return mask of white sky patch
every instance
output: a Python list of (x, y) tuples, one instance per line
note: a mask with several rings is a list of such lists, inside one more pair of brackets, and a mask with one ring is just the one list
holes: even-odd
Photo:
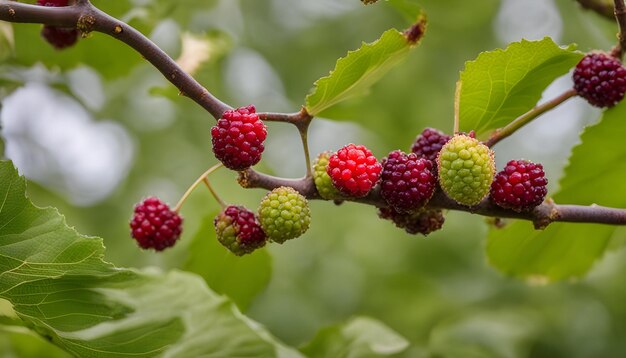
[(4, 100), (0, 120), (2, 124), (2, 134), (6, 142), (6, 154), (26, 177), (61, 194), (74, 204), (84, 206), (92, 205), (106, 198), (126, 176), (132, 161), (134, 149), (131, 139), (124, 128), (114, 121), (94, 121), (89, 114), (75, 99), (41, 84), (28, 84)]
[(538, 40), (548, 36), (558, 43), (562, 34), (563, 28), (563, 23), (559, 12), (553, 0), (502, 0), (500, 8), (494, 23), (494, 31), (499, 40), (504, 44), (521, 40), (523, 38), (529, 40)]

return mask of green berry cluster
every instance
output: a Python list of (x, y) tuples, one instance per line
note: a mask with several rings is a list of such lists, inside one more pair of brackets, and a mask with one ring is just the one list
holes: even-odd
[(491, 184), (494, 178), (495, 170), (494, 154), (492, 150), (474, 138), (464, 134), (460, 134), (455, 136), (442, 147), (437, 160), (439, 171), (439, 182), (441, 187), (448, 196), (463, 205), (471, 206), (480, 203), (489, 193)]
[(261, 202), (258, 210), (261, 226), (270, 240), (279, 243), (283, 243), (288, 240), (296, 238), (300, 236), (307, 231), (310, 225), (310, 210), (306, 198), (291, 187), (279, 187), (268, 193)]

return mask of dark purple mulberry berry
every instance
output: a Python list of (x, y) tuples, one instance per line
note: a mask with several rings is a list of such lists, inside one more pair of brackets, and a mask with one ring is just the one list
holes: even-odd
[(432, 161), (424, 158), (420, 158), (414, 153), (407, 154), (399, 150), (391, 152), (383, 162), (381, 193), (386, 202), (398, 212), (408, 212), (413, 211), (422, 207), (429, 201), (433, 194), (436, 186), (436, 179), (432, 172), (433, 166)]
[(378, 208), (378, 214), (380, 218), (392, 221), (399, 228), (403, 229), (410, 234), (421, 234), (425, 236), (442, 228), (445, 220), (442, 210), (423, 210), (412, 213), (400, 213), (391, 208)]
[(592, 105), (598, 107), (612, 107), (622, 100), (626, 91), (626, 69), (619, 60), (605, 53), (595, 52), (586, 55), (577, 65), (573, 74), (574, 87), (577, 93), (588, 101)]
[(411, 150), (414, 153), (419, 157), (422, 157), (431, 160), (434, 164), (443, 145), (449, 141), (451, 137), (436, 129), (432, 128), (425, 128), (421, 134), (417, 136)]

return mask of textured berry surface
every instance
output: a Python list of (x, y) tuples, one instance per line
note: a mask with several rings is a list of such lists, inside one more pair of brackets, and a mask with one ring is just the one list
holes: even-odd
[(263, 230), (271, 241), (281, 243), (299, 237), (308, 230), (310, 223), (310, 211), (308, 203), (305, 197), (292, 188), (288, 187), (279, 187), (268, 193), (263, 199), (258, 210), (260, 223)]
[(530, 210), (542, 203), (547, 193), (547, 180), (541, 164), (536, 164), (532, 162), (524, 160), (512, 160), (507, 163), (505, 168), (497, 174), (491, 186), (491, 199), (500, 207), (512, 209), (518, 211)]
[(432, 128), (426, 128), (415, 140), (414, 144), (412, 146), (411, 151), (419, 157), (422, 157), (430, 160), (436, 162), (438, 154), (441, 149), (451, 138), (451, 136), (447, 135), (440, 131)]
[(77, 42), (79, 35), (78, 30), (73, 28), (64, 28), (45, 25), (41, 31), (41, 36), (56, 49), (59, 50), (64, 49), (73, 45)]
[(420, 158), (414, 153), (407, 154), (399, 150), (391, 152), (383, 162), (383, 168), (381, 176), (381, 194), (385, 201), (398, 212), (408, 212), (423, 207), (433, 195), (436, 185), (436, 179), (432, 172), (433, 166), (432, 161), (424, 158)]
[(396, 211), (392, 208), (378, 208), (378, 214), (380, 218), (392, 221), (397, 227), (403, 229), (410, 234), (418, 234), (427, 235), (442, 228), (445, 220), (442, 210), (424, 210), (411, 213), (401, 213)]
[(594, 106), (599, 107), (612, 107), (623, 99), (626, 89), (626, 69), (619, 60), (607, 54), (598, 52), (587, 54), (577, 65), (573, 73), (574, 87), (578, 94)]
[(477, 140), (466, 135), (460, 134), (455, 136), (443, 146), (438, 156), (439, 178), (439, 182), (441, 187), (448, 196), (461, 204), (469, 206), (477, 204), (488, 195), (495, 172), (494, 154), (489, 148)]
[(43, 6), (60, 7), (67, 6), (68, 4), (68, 0), (37, 0), (37, 4)]
[(319, 154), (314, 164), (313, 170), (313, 174), (314, 182), (316, 186), (318, 192), (323, 199), (328, 200), (333, 200), (340, 199), (341, 195), (339, 191), (333, 186), (332, 181), (330, 177), (327, 172), (327, 166), (332, 152), (327, 151)]
[(136, 240), (140, 247), (147, 249), (153, 248), (157, 251), (161, 251), (169, 247), (173, 246), (180, 236), (182, 229), (182, 218), (175, 212), (170, 209), (167, 204), (155, 197), (150, 197), (135, 206), (134, 213), (130, 223), (131, 231), (131, 236)]
[(367, 148), (362, 145), (349, 144), (330, 156), (327, 171), (332, 180), (333, 185), (344, 195), (355, 197), (361, 197), (366, 196), (379, 180), (382, 168), (382, 166)]
[(241, 206), (231, 206), (226, 207), (214, 220), (214, 224), (218, 241), (229, 250), (236, 255), (240, 256), (251, 253), (255, 250), (264, 246), (266, 242), (266, 236), (259, 223), (254, 213)]
[(213, 151), (216, 157), (228, 168), (234, 170), (244, 170), (256, 164), (261, 160), (261, 156), (264, 149), (263, 143), (266, 138), (267, 134), (266, 126), (259, 119), (254, 106), (249, 106), (240, 108), (233, 110), (226, 111), (211, 130)]

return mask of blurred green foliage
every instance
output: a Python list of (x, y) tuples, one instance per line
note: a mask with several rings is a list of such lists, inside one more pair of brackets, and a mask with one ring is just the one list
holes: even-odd
[[(461, 213), (448, 213), (444, 229), (425, 238), (411, 236), (376, 218), (374, 208), (357, 204), (334, 205), (326, 202), (313, 202), (311, 230), (300, 239), (267, 248), (272, 258), (272, 277), (266, 289), (254, 299), (246, 313), (288, 344), (299, 345), (312, 339), (321, 327), (334, 325), (358, 314), (377, 318), (411, 342), (405, 357), (619, 357), (626, 349), (626, 257), (623, 229), (614, 238), (617, 249), (605, 255), (587, 276), (576, 281), (548, 285), (505, 278), (486, 263), (484, 250), (487, 227), (482, 217)], [(192, 181), (215, 161), (210, 151), (209, 129), (213, 122), (206, 112), (184, 97), (154, 97), (152, 88), (169, 86), (159, 73), (124, 45), (96, 32), (67, 52), (52, 52), (39, 37), (39, 25), (12, 25), (15, 36), (14, 55), (0, 65), (1, 77), (24, 82), (23, 69), (41, 61), (52, 74), (62, 75), (49, 84), (75, 97), (62, 73), (80, 63), (99, 72), (106, 100), (101, 109), (93, 111), (94, 120), (114, 119), (128, 130), (135, 146), (134, 162), (128, 176), (106, 200), (90, 207), (74, 207), (64, 195), (31, 181), (28, 191), (35, 204), (56, 206), (81, 233), (104, 237), (108, 261), (122, 266), (180, 268), (187, 262), (194, 237), (208, 215), (220, 209), (207, 192), (198, 189), (184, 206), (185, 232), (178, 246), (162, 254), (140, 251), (129, 237), (127, 224), (134, 203), (149, 194), (160, 194), (173, 204)], [(216, 31), (232, 42), (231, 52), (222, 54), (194, 75), (217, 96), (236, 107), (253, 102), (260, 111), (294, 111), (300, 108), (314, 81), (328, 74), (339, 56), (379, 37), (386, 29), (406, 27), (404, 18), (381, 2), (364, 8), (358, 0), (320, 1), (327, 8), (304, 1), (284, 0), (197, 1), (93, 0), (94, 4), (164, 42), (159, 43), (177, 58), (181, 44), (153, 33), (157, 28), (199, 35)], [(333, 116), (358, 124), (360, 132), (349, 126), (338, 127), (349, 135), (360, 136), (379, 158), (394, 148), (406, 149), (425, 125), (452, 131), (454, 88), (465, 62), (476, 58), (480, 52), (507, 46), (497, 37), (504, 28), (496, 26), (496, 18), (505, 1), (420, 0), (430, 23), (424, 40), (401, 65), (389, 72), (365, 97), (355, 98), (333, 109)], [(562, 26), (558, 44), (576, 43), (581, 51), (610, 48), (614, 42), (615, 24), (578, 8), (574, 1), (556, 0)], [(299, 153), (297, 134), (271, 125), (269, 140), (285, 147), (268, 153), (258, 169), (271, 173), (289, 171), (304, 174), (304, 168), (281, 160), (281, 154)], [(231, 172), (220, 171), (210, 178), (227, 201), (256, 208), (264, 191), (240, 189)], [(19, 356), (25, 346), (46, 343), (3, 331), (0, 335), (8, 357)], [(169, 112), (153, 113), (154, 98), (165, 102)], [(316, 146), (337, 145), (322, 135), (311, 139)], [(263, 64), (261, 74), (234, 65)], [(550, 180), (556, 184), (559, 172), (548, 173)], [(153, 125), (156, 115), (162, 115), (163, 124)], [(564, 144), (561, 152), (570, 152), (570, 145)], [(171, 20), (176, 26), (164, 26)]]

